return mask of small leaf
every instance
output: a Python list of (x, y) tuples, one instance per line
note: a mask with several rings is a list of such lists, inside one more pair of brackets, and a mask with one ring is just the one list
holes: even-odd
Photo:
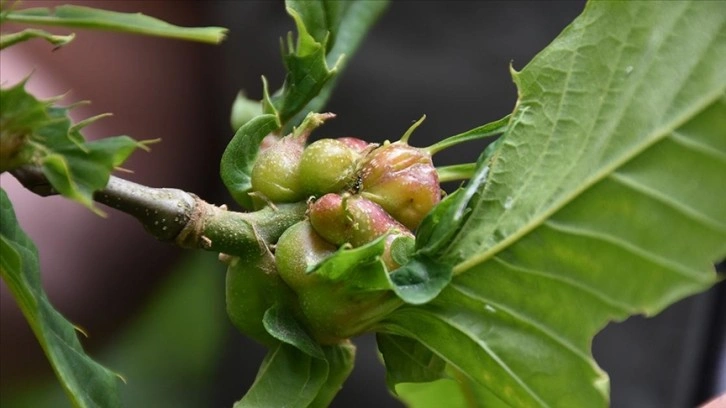
[(294, 317), (290, 311), (278, 305), (274, 305), (264, 313), (263, 324), (268, 333), (275, 338), (283, 342), (291, 345), (311, 356), (320, 359), (326, 359), (320, 346), (307, 334)]
[(18, 43), (37, 38), (44, 39), (57, 48), (61, 47), (71, 42), (75, 38), (75, 34), (65, 35), (55, 35), (46, 31), (37, 29), (26, 29), (22, 31), (14, 33), (9, 33), (0, 35), (0, 50)]
[(101, 366), (86, 355), (77, 337), (76, 328), (52, 307), (43, 289), (40, 277), (37, 249), (18, 224), (11, 203), (4, 190), (0, 189), (0, 275), (18, 304), (51, 364), (64, 390), (75, 406), (82, 407), (120, 407), (120, 402), (118, 386), (119, 378), (116, 374)]
[(272, 101), (279, 114), (279, 121), (284, 124), (304, 107), (311, 99), (317, 95), (325, 83), (331, 79), (336, 73), (336, 67), (329, 68), (325, 58), (326, 52), (325, 45), (315, 40), (308, 32), (301, 18), (294, 9), (288, 7), (287, 12), (294, 19), (298, 33), (297, 43), (292, 50), (292, 44), (288, 44), (288, 49), (283, 57), (287, 72), (284, 84), (279, 94), (272, 97)]
[(316, 398), (325, 385), (329, 374), (328, 364), (326, 360), (313, 357), (309, 354), (289, 344), (281, 342), (277, 347), (269, 351), (261, 366), (257, 377), (251, 387), (243, 398), (234, 404), (234, 408), (284, 407), (291, 408), (308, 408)]
[(407, 303), (412, 304), (423, 304), (428, 302), (435, 298), (449, 283), (452, 277), (452, 266), (427, 257), (424, 255), (417, 255), (402, 267), (394, 271), (389, 276), (393, 289), (398, 296)]
[(258, 116), (262, 114), (262, 106), (260, 102), (248, 99), (243, 92), (239, 91), (233, 103), (230, 121), (232, 127), (235, 131), (248, 122)]
[(303, 0), (286, 0), (286, 6), (294, 10), (300, 17), (311, 36), (319, 43), (327, 43), (329, 47), (336, 42), (336, 33), (339, 31), (342, 18), (347, 11), (355, 2), (350, 1), (346, 2), (325, 0), (312, 2)]
[(470, 130), (463, 133), (448, 137), (424, 149), (433, 155), (449, 147), (470, 141), (477, 140), (488, 137), (491, 137), (506, 132), (510, 122), (510, 114), (501, 119)]
[(145, 143), (136, 141), (126, 136), (112, 137), (89, 142), (85, 141), (79, 129), (104, 115), (94, 117), (74, 125), (69, 116), (69, 108), (52, 106), (53, 100), (41, 101), (26, 92), (24, 81), (9, 88), (0, 89), (0, 121), (3, 125), (0, 134), (0, 156), (2, 160), (1, 171), (10, 170), (27, 164), (41, 166), (45, 175), (56, 191), (69, 198), (78, 201), (99, 214), (104, 214), (93, 202), (93, 193), (106, 186), (112, 170), (121, 165), (133, 151), (140, 148), (146, 149)]
[[(325, 45), (327, 50), (326, 59), (328, 66), (335, 66), (339, 75), (343, 70), (347, 62), (357, 49), (368, 31), (374, 24), (389, 4), (388, 0), (366, 1), (348, 1), (326, 0), (313, 2), (309, 1), (287, 0), (286, 4), (299, 14), (308, 32), (321, 44), (327, 38)], [(300, 123), (308, 112), (317, 112), (322, 111), (329, 98), (336, 84), (338, 75), (336, 75), (326, 81), (323, 85), (293, 117), (289, 119), (286, 128)], [(329, 33), (326, 38), (325, 32)]]
[(332, 255), (319, 264), (313, 266), (308, 273), (314, 273), (327, 280), (343, 282), (348, 291), (357, 292), (387, 290), (391, 288), (385, 266), (380, 258), (385, 250), (385, 241), (387, 236), (383, 235), (375, 240), (356, 248), (342, 247)]
[(396, 263), (400, 265), (404, 265), (410, 261), (415, 249), (415, 239), (409, 236), (400, 236), (395, 238), (391, 245), (390, 253), (392, 258)]
[(471, 212), (469, 204), (478, 194), (480, 187), (486, 182), (489, 172), (490, 151), (485, 150), (477, 162), (476, 170), (464, 188), (460, 189), (443, 199), (423, 220), (417, 232), (416, 247), (419, 253), (429, 255), (434, 254), (450, 243), (452, 237), (455, 237)]
[(11, 10), (4, 13), (5, 21), (27, 24), (34, 24), (103, 30), (114, 31), (195, 41), (218, 44), (225, 38), (227, 29), (219, 27), (180, 27), (140, 13), (125, 13), (72, 5), (65, 5), (52, 8), (32, 8), (20, 10)]
[(322, 408), (329, 407), (332, 400), (342, 388), (345, 381), (352, 371), (355, 363), (355, 346), (347, 341), (338, 345), (332, 346), (324, 346), (325, 357), (329, 367), (328, 378), (315, 399), (309, 407)]
[(254, 163), (259, 153), (260, 145), (265, 136), (276, 130), (279, 126), (275, 115), (262, 115), (254, 118), (238, 129), (223, 153), (220, 165), (220, 174), (223, 181), (235, 201), (247, 209), (252, 209), (252, 200), (248, 193), (252, 190), (251, 174)]
[(386, 383), (392, 392), (396, 393), (396, 385), (400, 383), (426, 383), (445, 377), (446, 362), (418, 341), (406, 337), (382, 333), (378, 333), (376, 337), (379, 351), (383, 358), (386, 369)]
[(107, 185), (110, 171), (118, 166), (136, 149), (140, 146), (139, 142), (125, 136), (119, 136), (85, 143), (83, 147), (85, 151), (75, 145), (69, 145), (55, 149), (55, 153), (48, 155), (41, 159), (42, 168), (45, 175), (56, 190), (64, 196), (79, 202), (92, 209), (97, 213), (103, 215), (102, 211), (96, 207), (93, 201), (93, 193)]

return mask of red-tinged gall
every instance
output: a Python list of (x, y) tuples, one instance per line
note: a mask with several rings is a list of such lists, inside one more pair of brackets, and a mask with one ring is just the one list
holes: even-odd
[(411, 230), (416, 229), (424, 217), (441, 200), (441, 190), (439, 184), (438, 175), (429, 154), (422, 150), (415, 148), (403, 143), (393, 143), (381, 147), (372, 151), (368, 156), (361, 170), (360, 194), (381, 206), (396, 219)]

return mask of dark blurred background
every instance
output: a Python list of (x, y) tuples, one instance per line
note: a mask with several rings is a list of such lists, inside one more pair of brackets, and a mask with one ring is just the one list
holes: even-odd
[[(39, 198), (23, 190), (6, 174), (0, 180), (11, 196), (22, 225), (39, 246), (44, 283), (54, 304), (73, 322), (85, 328), (92, 336), (84, 342), (95, 357), (125, 375), (130, 382), (124, 389), (127, 406), (230, 407), (252, 383), (265, 350), (238, 334), (224, 316), (224, 269), (212, 256), (196, 255), (153, 240), (133, 220), (117, 212), (102, 220), (78, 205), (56, 198)], [(75, 41), (57, 52), (38, 40), (2, 52), (2, 82), (14, 83), (35, 69), (29, 88), (44, 97), (71, 91), (66, 101), (91, 100), (93, 105), (77, 109), (77, 119), (108, 111), (115, 115), (89, 127), (89, 137), (128, 134), (138, 139), (163, 138), (151, 154), (137, 153), (124, 167), (135, 170), (127, 178), (152, 186), (185, 188), (216, 204), (232, 202), (218, 177), (219, 157), (233, 133), (229, 124), (230, 105), (241, 88), (253, 99), (261, 97), (261, 75), (266, 75), (273, 90), (282, 84), (284, 72), (279, 52), (279, 37), (294, 29), (281, 1), (96, 1), (79, 3), (121, 11), (140, 11), (180, 25), (213, 25), (229, 27), (231, 34), (220, 47), (119, 34), (79, 31)], [(399, 1), (392, 4), (348, 64), (326, 109), (339, 115), (315, 133), (314, 137), (356, 136), (373, 141), (396, 140), (423, 113), (428, 117), (410, 141), (419, 147), (499, 118), (512, 111), (517, 94), (508, 72), (509, 63), (519, 70), (583, 9), (583, 1)], [(593, 352), (599, 364), (610, 374), (613, 407), (691, 407), (726, 389), (723, 376), (717, 385), (718, 361), (723, 361), (726, 288), (723, 282), (706, 293), (686, 299), (651, 319), (636, 317), (607, 327), (594, 341)], [(2, 319), (0, 326), (0, 406), (63, 406), (67, 405), (33, 336), (3, 285), (1, 293)], [(372, 336), (360, 338), (356, 369), (332, 406), (401, 407), (387, 392)], [(474, 161), (484, 142), (447, 150), (436, 157), (438, 165)], [(62, 3), (27, 0), (26, 6), (45, 6)]]

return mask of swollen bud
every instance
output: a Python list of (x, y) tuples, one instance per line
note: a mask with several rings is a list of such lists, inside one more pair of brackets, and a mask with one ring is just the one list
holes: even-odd
[(260, 193), (273, 202), (294, 202), (304, 199), (305, 194), (300, 187), (299, 180), (299, 166), (304, 147), (304, 139), (287, 136), (263, 150), (259, 155), (252, 169), (251, 178), (252, 190)]
[(441, 200), (441, 192), (437, 173), (430, 156), (427, 152), (410, 146), (404, 143), (393, 143), (377, 148), (370, 153), (362, 167), (360, 174), (361, 179), (360, 194), (381, 206), (396, 219), (411, 230), (416, 229), (424, 217)]
[(279, 275), (287, 285), (297, 292), (314, 284), (317, 278), (314, 274), (307, 274), (308, 267), (316, 265), (334, 253), (337, 248), (326, 241), (315, 232), (309, 221), (304, 220), (299, 222), (288, 229), (279, 238), (275, 251), (275, 262)]
[(356, 163), (360, 156), (359, 152), (342, 141), (331, 139), (322, 139), (311, 144), (304, 149), (300, 162), (299, 175), (302, 189), (308, 194), (315, 195), (341, 191), (353, 183), (355, 176)]
[(343, 197), (337, 194), (327, 194), (311, 204), (309, 214), (310, 221), (314, 229), (327, 241), (338, 246), (348, 243), (355, 247), (368, 243), (390, 231), (397, 231), (410, 234), (407, 228), (392, 217), (379, 205), (363, 197), (356, 195)]
[(310, 205), (309, 216), (309, 220), (316, 232), (328, 242), (337, 246), (347, 243), (352, 232), (353, 222), (347, 215), (345, 211), (343, 197), (338, 194), (330, 193), (321, 197)]

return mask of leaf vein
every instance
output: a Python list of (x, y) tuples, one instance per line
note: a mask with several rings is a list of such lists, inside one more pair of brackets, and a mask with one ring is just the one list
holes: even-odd
[[(719, 99), (726, 89), (726, 85), (706, 95), (699, 101), (666, 124), (651, 131), (639, 144), (635, 146), (630, 153), (624, 155), (588, 178), (579, 186), (559, 200), (555, 202), (538, 216), (504, 239), (492, 246), (488, 249), (461, 262), (454, 267), (454, 274), (459, 274), (487, 260), (539, 226), (547, 219), (567, 204), (573, 201), (584, 192), (603, 179), (614, 174), (616, 170), (671, 133), (673, 129), (678, 128), (698, 113), (703, 111), (715, 101)], [(710, 221), (721, 228), (725, 228), (715, 221)]]
[(448, 319), (444, 316), (435, 313), (431, 313), (432, 317), (437, 319), (463, 334), (481, 347), (492, 359), (496, 363), (526, 392), (539, 403), (544, 407), (551, 407), (532, 389), (502, 360), (499, 355), (492, 350), (484, 339), (478, 337), (470, 333), (466, 328), (459, 325), (453, 320)]
[(684, 202), (678, 200), (674, 197), (668, 196), (653, 188), (625, 174), (619, 172), (615, 172), (609, 175), (610, 179), (614, 180), (622, 185), (660, 202), (666, 205), (694, 221), (704, 226), (722, 233), (726, 233), (726, 224), (712, 218)]
[(673, 131), (670, 138), (676, 143), (687, 149), (706, 155), (724, 163), (726, 163), (726, 153), (716, 149), (706, 144), (688, 137), (677, 131)]
[(593, 298), (610, 307), (627, 314), (633, 313), (634, 309), (629, 305), (621, 302), (594, 288), (583, 283), (569, 278), (565, 276), (543, 270), (539, 270), (526, 267), (508, 262), (497, 256), (494, 256), (493, 261), (497, 262), (506, 267), (518, 272), (550, 279), (567, 285), (577, 289), (589, 295)]
[(451, 286), (453, 290), (458, 291), (461, 295), (480, 303), (497, 307), (519, 321), (532, 327), (552, 340), (563, 348), (590, 365), (589, 361), (590, 357), (568, 340), (558, 335), (547, 327), (541, 324), (532, 318), (517, 312), (503, 303), (500, 303), (488, 298), (486, 299), (463, 286), (452, 282)]
[(604, 232), (579, 226), (567, 225), (563, 223), (549, 219), (542, 224), (551, 229), (564, 233), (581, 237), (589, 238), (608, 243), (626, 251), (631, 254), (646, 261), (657, 264), (684, 277), (701, 282), (710, 281), (699, 278), (700, 271), (674, 261), (661, 255), (644, 249), (631, 242), (626, 241), (621, 237), (617, 237)]

